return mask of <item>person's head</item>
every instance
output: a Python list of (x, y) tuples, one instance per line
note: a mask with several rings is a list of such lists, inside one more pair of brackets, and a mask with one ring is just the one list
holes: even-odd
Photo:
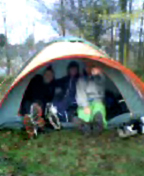
[(52, 66), (48, 66), (45, 71), (44, 74), (43, 78), (44, 76), (44, 82), (47, 83), (48, 83), (54, 80), (54, 72), (52, 68)]
[(101, 73), (102, 72), (100, 68), (96, 67), (92, 67), (92, 68), (87, 66), (86, 69), (87, 75), (96, 75)]
[(72, 61), (71, 63), (70, 61), (70, 65), (69, 63), (67, 70), (68, 68), (68, 75), (71, 77), (75, 77), (79, 75), (79, 66), (77, 62), (76, 61)]
[(102, 73), (102, 72), (101, 68), (95, 67), (94, 66), (91, 70), (91, 74), (93, 75), (97, 75)]

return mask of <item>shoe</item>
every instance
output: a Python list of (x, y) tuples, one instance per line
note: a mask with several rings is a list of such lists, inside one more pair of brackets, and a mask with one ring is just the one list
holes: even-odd
[(99, 135), (103, 132), (104, 128), (103, 117), (101, 113), (99, 112), (95, 114), (92, 126), (93, 130), (93, 132), (95, 135)]
[(37, 117), (41, 117), (42, 115), (42, 110), (41, 105), (40, 107), (37, 103), (33, 103), (30, 108), (30, 113), (33, 117), (33, 118)]
[(133, 130), (131, 126), (125, 126), (125, 127), (117, 129), (118, 135), (119, 137), (124, 138), (125, 138), (136, 135), (137, 134), (138, 134), (137, 130)]
[(57, 116), (53, 115), (52, 115), (48, 117), (50, 123), (53, 127), (55, 130), (60, 130), (61, 129), (61, 125), (59, 121), (59, 118)]
[(42, 129), (45, 125), (45, 122), (43, 118), (42, 117), (42, 110), (41, 106), (37, 105), (39, 104), (34, 103), (33, 105), (32, 103), (31, 110), (31, 115), (30, 113), (31, 119), (33, 124), (39, 126), (37, 127)]
[(31, 119), (31, 116), (28, 114), (27, 113), (24, 117), (24, 121), (23, 122), (25, 127), (26, 133), (27, 133), (29, 138), (33, 138), (34, 135), (37, 135), (37, 133), (34, 127), (34, 125)]
[(89, 136), (92, 134), (92, 128), (90, 123), (85, 123), (83, 124), (82, 124), (80, 128), (83, 134), (88, 137)]
[(39, 129), (43, 130), (45, 125), (45, 121), (44, 120), (41, 116), (42, 116), (42, 108), (38, 105), (34, 103), (34, 104), (31, 105), (31, 112), (30, 114), (26, 114), (24, 117), (24, 124), (26, 131), (28, 134), (29, 138), (37, 137), (38, 133), (38, 129)]
[(61, 124), (57, 115), (57, 110), (53, 105), (47, 104), (46, 109), (45, 116), (46, 118), (55, 130), (60, 130), (61, 128)]

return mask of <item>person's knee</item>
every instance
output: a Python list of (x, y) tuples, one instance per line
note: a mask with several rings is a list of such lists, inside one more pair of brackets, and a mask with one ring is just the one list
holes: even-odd
[(38, 114), (38, 116), (42, 116), (43, 114), (43, 108), (41, 104), (37, 102), (33, 103), (31, 106), (31, 110), (30, 108), (31, 113)]

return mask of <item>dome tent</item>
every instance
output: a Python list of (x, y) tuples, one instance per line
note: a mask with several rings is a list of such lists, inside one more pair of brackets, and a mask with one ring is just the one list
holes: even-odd
[(42, 73), (45, 68), (49, 63), (53, 64), (57, 76), (64, 76), (64, 68), (70, 60), (79, 60), (80, 64), (85, 63), (90, 67), (95, 66), (101, 67), (109, 79), (113, 84), (111, 84), (110, 88), (112, 91), (117, 90), (114, 92), (119, 92), (122, 98), (125, 102), (129, 111), (119, 114), (108, 121), (109, 126), (113, 126), (118, 125), (127, 121), (128, 121), (132, 114), (135, 116), (140, 116), (144, 115), (144, 85), (142, 81), (130, 70), (126, 68), (118, 62), (113, 60), (109, 56), (94, 45), (80, 38), (71, 37), (61, 38), (51, 42), (40, 52), (30, 59), (20, 71), (17, 75), (9, 89), (6, 94), (3, 98), (0, 104), (0, 127), (22, 127), (22, 116), (18, 113), (24, 93), (28, 84), (32, 77), (38, 73)]

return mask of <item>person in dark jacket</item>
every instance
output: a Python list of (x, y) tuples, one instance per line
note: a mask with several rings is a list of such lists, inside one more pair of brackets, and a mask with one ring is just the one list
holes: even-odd
[[(56, 98), (54, 99), (53, 104), (57, 109), (57, 110), (60, 115), (60, 121), (63, 122), (67, 121), (65, 112), (66, 112), (69, 107), (74, 103), (76, 102), (75, 96), (76, 94), (76, 84), (79, 77), (79, 66), (77, 62), (75, 61), (71, 61), (67, 68), (67, 76), (66, 76), (62, 78), (57, 80), (56, 83), (57, 87), (56, 91)], [(59, 88), (59, 91), (57, 91), (58, 90)]]
[(30, 107), (33, 103), (37, 103), (42, 109), (42, 115), (44, 115), (44, 113), (45, 107), (47, 102), (51, 102), (53, 100), (55, 92), (55, 83), (54, 72), (51, 66), (49, 66), (45, 71), (43, 76), (41, 75), (37, 75), (33, 78), (32, 79), (29, 84), (25, 92), (21, 105), (21, 109), (20, 113), (23, 115), (31, 113), (30, 112)]

